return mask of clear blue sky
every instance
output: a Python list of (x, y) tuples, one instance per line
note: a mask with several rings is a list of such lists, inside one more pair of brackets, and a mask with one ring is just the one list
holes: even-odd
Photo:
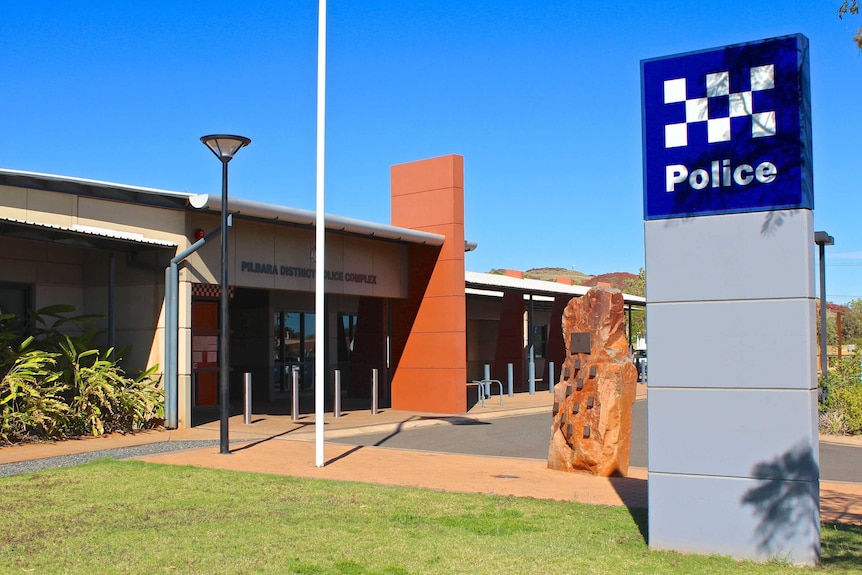
[[(522, 0), (330, 0), (328, 14), (326, 212), (384, 223), (389, 223), (389, 167), (393, 164), (451, 153), (465, 156), (466, 236), (480, 245), (466, 260), (470, 271), (547, 266), (574, 267), (589, 274), (637, 270), (643, 263), (640, 59), (801, 32), (810, 38), (815, 172), (815, 226), (836, 236), (836, 246), (829, 248), (827, 297), (839, 303), (862, 295), (862, 114), (862, 53), (850, 40), (862, 17), (836, 18), (837, 0), (798, 2), (723, 1), (597, 2)], [(0, 167), (57, 174), (199, 193), (220, 192), (220, 168), (198, 137), (215, 132), (238, 133), (254, 140), (231, 165), (231, 196), (314, 209), (317, 2), (313, 0), (233, 1), (72, 2), (31, 0), (5, 3), (0, 23), (3, 87), (0, 91)]]

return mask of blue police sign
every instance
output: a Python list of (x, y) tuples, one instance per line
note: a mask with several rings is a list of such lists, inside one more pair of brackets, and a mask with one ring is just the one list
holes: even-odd
[(641, 61), (644, 153), (645, 220), (797, 208), (813, 209), (809, 83), (808, 68), (808, 39), (801, 34), (668, 57)]

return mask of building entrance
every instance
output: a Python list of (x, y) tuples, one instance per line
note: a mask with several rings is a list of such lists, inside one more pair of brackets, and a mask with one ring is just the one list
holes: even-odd
[(292, 311), (276, 311), (273, 316), (274, 334), (273, 397), (278, 398), (290, 397), (292, 384), (291, 375), (294, 370), (298, 372), (300, 392), (313, 390), (314, 378), (315, 348), (315, 314), (310, 312)]

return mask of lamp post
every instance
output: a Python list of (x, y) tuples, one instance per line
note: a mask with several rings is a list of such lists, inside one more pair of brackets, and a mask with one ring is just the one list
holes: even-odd
[(220, 428), (220, 454), (229, 454), (229, 437), (228, 433), (229, 407), (229, 371), (228, 336), (229, 332), (228, 315), (229, 292), (227, 259), (228, 243), (228, 164), (239, 149), (250, 144), (251, 140), (245, 137), (232, 135), (216, 134), (200, 137), (201, 141), (209, 148), (222, 163), (221, 229), (221, 259), (220, 304), (219, 359)]
[(820, 287), (820, 323), (821, 373), (824, 377), (828, 377), (827, 333), (827, 313), (825, 295), (825, 245), (834, 245), (834, 238), (824, 231), (818, 231), (814, 233), (814, 239), (816, 244), (819, 248), (819, 265)]

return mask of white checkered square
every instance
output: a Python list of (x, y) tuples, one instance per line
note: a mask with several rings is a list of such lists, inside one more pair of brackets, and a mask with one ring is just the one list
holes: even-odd
[(765, 66), (753, 67), (750, 72), (751, 85), (752, 91), (760, 91), (774, 88), (774, 65), (767, 65)]
[(687, 136), (687, 123), (665, 125), (665, 147), (667, 148), (684, 147), (688, 145)]
[(666, 104), (686, 101), (686, 82), (685, 78), (679, 78), (681, 79), (668, 80), (664, 82), (664, 103)]
[[(688, 124), (700, 122), (707, 122), (707, 143), (727, 142), (731, 140), (731, 118), (752, 117), (751, 138), (775, 136), (776, 132), (776, 124), (775, 111), (753, 113), (752, 93), (775, 88), (774, 73), (774, 65), (751, 67), (750, 72), (751, 90), (731, 93), (730, 76), (728, 71), (705, 74), (706, 98), (687, 98), (686, 78), (678, 78), (664, 81), (664, 104), (685, 103), (685, 122), (665, 125), (665, 148), (684, 147), (688, 145)], [(710, 117), (710, 98), (726, 98), (728, 102), (728, 115), (721, 117)]]
[(707, 97), (716, 97), (729, 95), (729, 72), (719, 72), (721, 73), (707, 74), (706, 77), (706, 83)]
[(775, 114), (774, 110), (769, 112), (759, 113), (752, 114), (752, 137), (763, 137), (774, 136), (776, 132), (775, 119)]
[(686, 122), (690, 123), (708, 120), (708, 98), (698, 98), (696, 99), (686, 100)]
[(708, 142), (711, 143), (730, 141), (731, 137), (730, 124), (730, 118), (728, 117), (712, 119), (707, 121), (708, 135)]
[(729, 96), (729, 113), (730, 117), (741, 117), (751, 115), (752, 106), (751, 91), (732, 94)]

